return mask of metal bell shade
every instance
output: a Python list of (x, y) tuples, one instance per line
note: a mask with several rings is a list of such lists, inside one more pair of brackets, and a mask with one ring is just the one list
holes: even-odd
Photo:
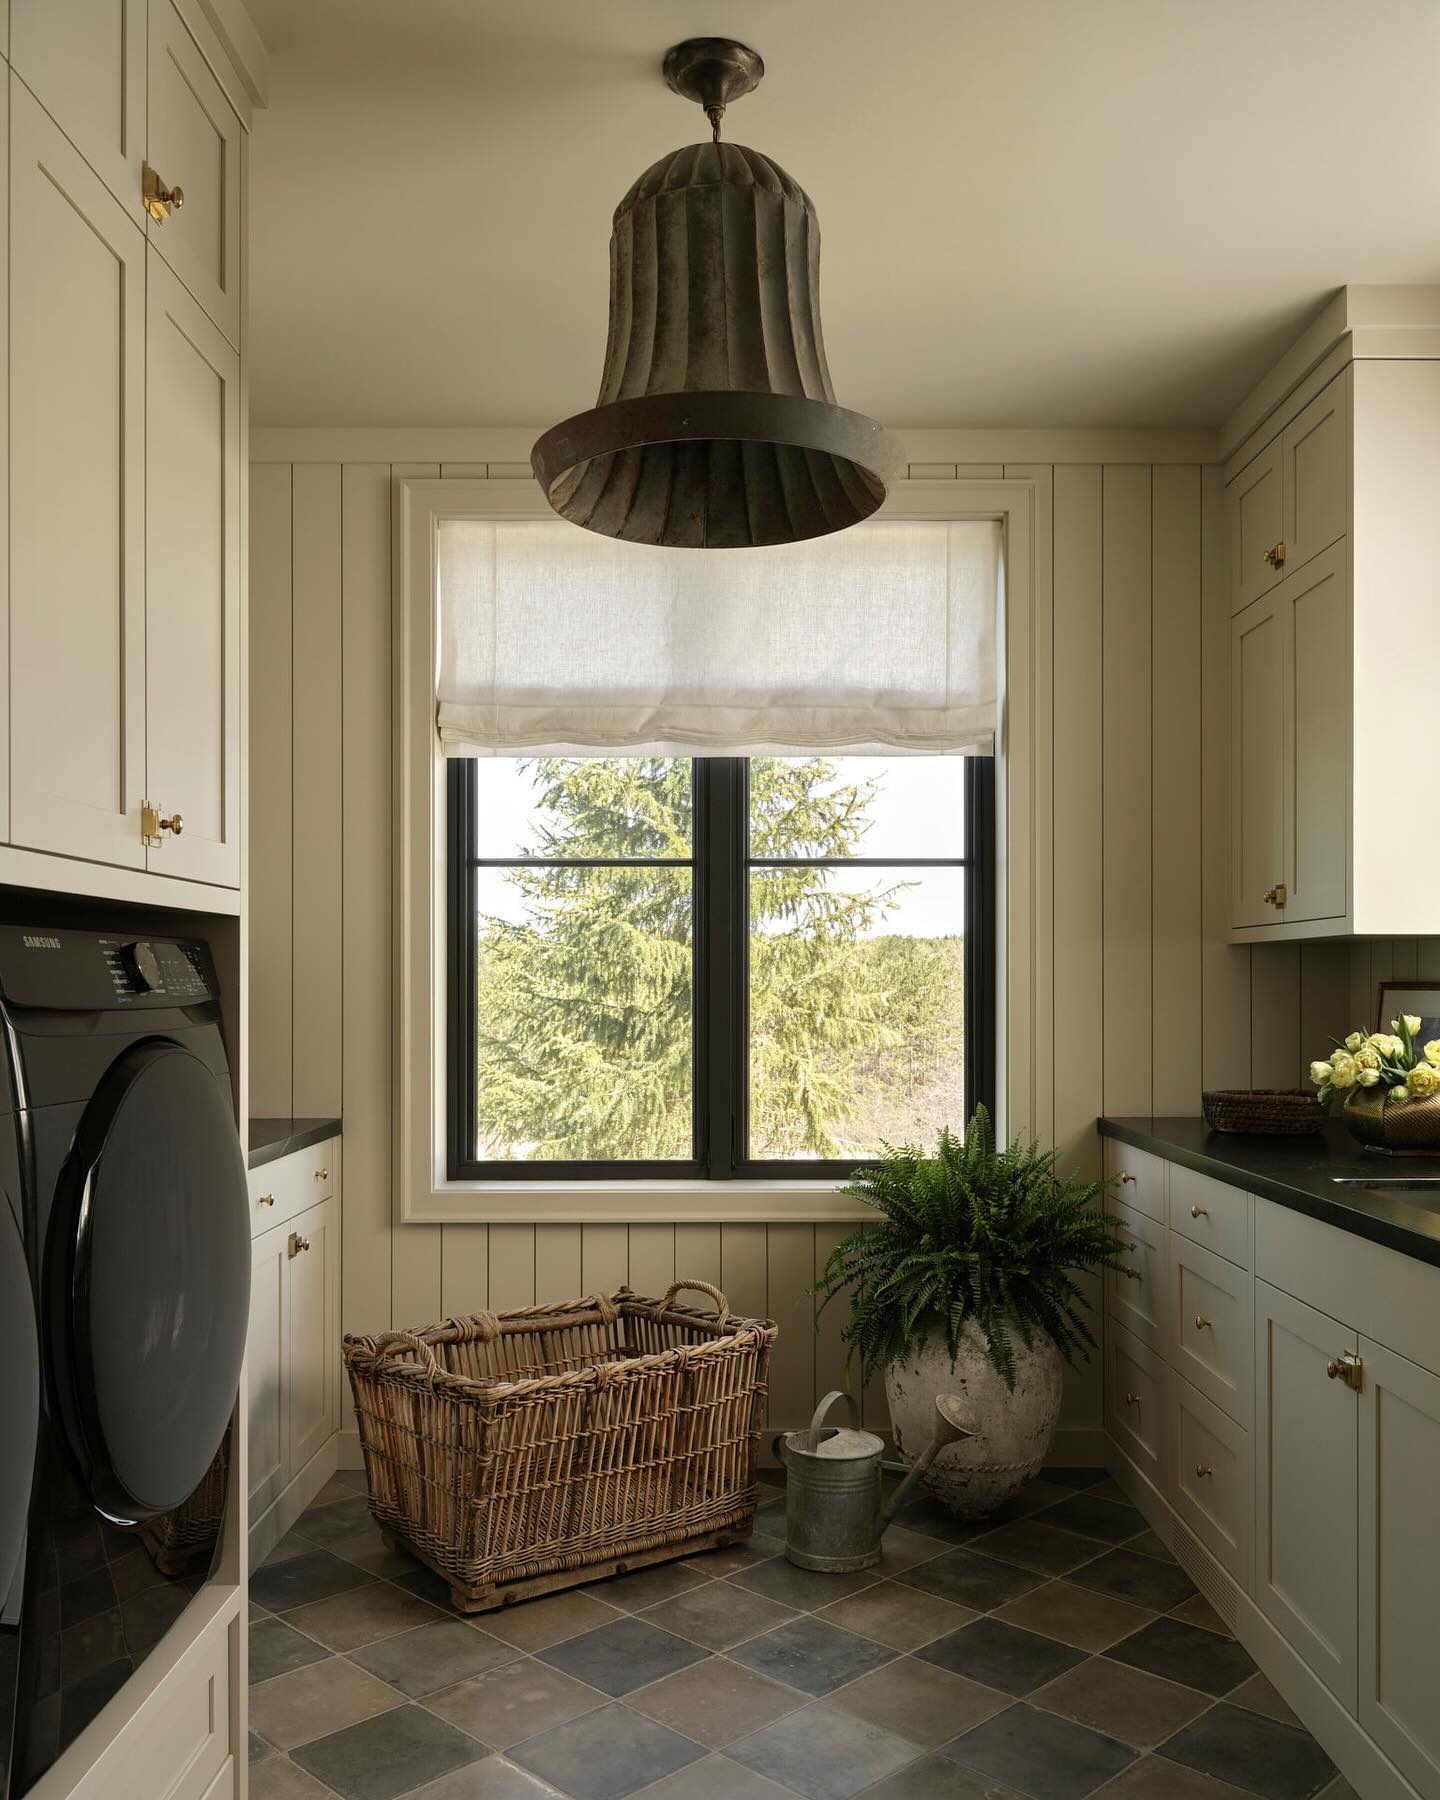
[(814, 206), (799, 185), (772, 160), (753, 150), (717, 140), (725, 102), (753, 88), (764, 68), (756, 54), (726, 40), (692, 40), (666, 57), (671, 87), (706, 106), (717, 141), (685, 146), (653, 164), (628, 192), (615, 212), (611, 242), (610, 328), (597, 406), (555, 426), (535, 443), (531, 465), (555, 512), (575, 524), (614, 538), (655, 545), (717, 548), (792, 543), (846, 528), (874, 514), (903, 468), (900, 445), (875, 421), (836, 405), (823, 346), (818, 294), (820, 234)]

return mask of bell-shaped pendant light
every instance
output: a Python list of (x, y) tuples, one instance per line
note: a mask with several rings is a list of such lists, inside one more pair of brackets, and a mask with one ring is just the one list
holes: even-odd
[(846, 528), (872, 515), (903, 468), (901, 446), (875, 421), (836, 405), (825, 357), (818, 300), (819, 228), (814, 206), (797, 182), (755, 150), (718, 141), (725, 104), (753, 90), (764, 72), (760, 56), (730, 39), (695, 39), (673, 47), (664, 61), (664, 75), (672, 90), (704, 106), (714, 141), (683, 147), (655, 163), (630, 189), (615, 212), (612, 237), (609, 339), (597, 405), (545, 432), (532, 449), (532, 467), (554, 510), (568, 521), (608, 536), (653, 545), (717, 548), (792, 543)]

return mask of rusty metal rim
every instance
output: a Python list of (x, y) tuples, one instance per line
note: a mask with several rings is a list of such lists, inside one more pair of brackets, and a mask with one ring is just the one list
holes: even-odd
[(530, 465), (549, 499), (558, 482), (578, 465), (606, 454), (658, 444), (714, 440), (759, 442), (801, 448), (846, 459), (879, 483), (886, 494), (905, 472), (904, 451), (896, 438), (870, 417), (829, 403), (791, 395), (719, 390), (650, 395), (593, 408), (553, 426), (535, 442)]

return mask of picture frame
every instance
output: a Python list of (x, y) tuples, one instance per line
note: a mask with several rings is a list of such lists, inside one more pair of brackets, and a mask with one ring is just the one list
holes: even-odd
[(1384, 1032), (1390, 1030), (1390, 1021), (1406, 1013), (1419, 1016), (1422, 1022), (1416, 1041), (1421, 1045), (1440, 1036), (1440, 981), (1411, 980), (1407, 981), (1384, 981), (1379, 984), (1375, 1030)]

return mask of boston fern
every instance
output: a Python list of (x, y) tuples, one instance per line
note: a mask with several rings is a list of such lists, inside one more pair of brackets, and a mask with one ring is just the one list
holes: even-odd
[(1015, 1142), (997, 1152), (988, 1113), (977, 1106), (963, 1141), (944, 1130), (934, 1156), (911, 1148), (887, 1149), (879, 1166), (862, 1170), (843, 1191), (881, 1214), (879, 1224), (861, 1226), (834, 1249), (814, 1289), (828, 1303), (844, 1291), (852, 1294), (852, 1314), (842, 1333), (868, 1379), (888, 1364), (907, 1359), (935, 1327), (943, 1329), (952, 1362), (965, 1326), (973, 1322), (983, 1335), (992, 1365), (1013, 1389), (1017, 1375), (1012, 1332), (1030, 1349), (1038, 1333), (1048, 1336), (1069, 1360), (1088, 1355), (1096, 1343), (1082, 1310), (1089, 1306), (1075, 1275), (1105, 1269), (1133, 1275), (1123, 1256), (1129, 1247), (1121, 1224), (1095, 1207), (1104, 1185), (1063, 1177), (1056, 1172), (1057, 1152)]

